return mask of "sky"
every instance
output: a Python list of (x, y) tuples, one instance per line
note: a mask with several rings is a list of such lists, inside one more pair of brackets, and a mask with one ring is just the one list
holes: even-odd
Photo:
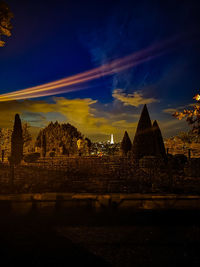
[(12, 128), (15, 113), (19, 113), (22, 119), (30, 124), (32, 131), (36, 132), (47, 125), (50, 121), (69, 122), (93, 141), (106, 141), (113, 132), (115, 141), (121, 140), (126, 129), (131, 139), (133, 139), (142, 107), (146, 102), (152, 120), (158, 120), (161, 129), (164, 137), (172, 136), (189, 129), (186, 123), (178, 120), (172, 116), (173, 111), (182, 109), (193, 102), (193, 96), (200, 92), (200, 83), (199, 79), (200, 67), (200, 4), (196, 1), (175, 0), (171, 1), (128, 1), (124, 0), (106, 1), (75, 1), (68, 0), (46, 1), (40, 0), (18, 1), (6, 0), (14, 14), (12, 36), (6, 40), (6, 46), (0, 49), (0, 93), (3, 94), (48, 83), (94, 69), (113, 61), (144, 50), (150, 47), (158, 47), (165, 40), (175, 40), (160, 53), (155, 48), (156, 58), (149, 54), (143, 61), (122, 70), (106, 75), (102, 70), (100, 77), (85, 82), (79, 87), (72, 86), (72, 90), (61, 90), (55, 94), (36, 98), (0, 102), (0, 128)]

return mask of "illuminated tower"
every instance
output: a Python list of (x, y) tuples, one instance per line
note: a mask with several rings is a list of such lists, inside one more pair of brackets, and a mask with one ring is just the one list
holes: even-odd
[(111, 139), (110, 144), (114, 144), (114, 141), (113, 134), (111, 134)]

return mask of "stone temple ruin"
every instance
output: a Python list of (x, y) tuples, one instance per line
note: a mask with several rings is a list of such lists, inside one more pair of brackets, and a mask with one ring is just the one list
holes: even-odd
[(161, 132), (159, 127), (157, 121), (154, 121), (153, 125), (152, 125), (148, 110), (146, 104), (145, 104), (142, 111), (138, 124), (133, 143), (132, 149), (132, 153), (134, 158), (140, 159), (147, 156), (162, 157), (165, 161), (166, 157), (166, 154), (163, 140)]

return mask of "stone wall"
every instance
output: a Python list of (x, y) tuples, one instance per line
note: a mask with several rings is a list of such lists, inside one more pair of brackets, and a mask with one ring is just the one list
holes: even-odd
[(37, 163), (27, 164), (22, 165), (15, 168), (14, 183), (11, 189), (10, 180), (10, 170), (9, 166), (5, 164), (0, 166), (0, 193), (8, 193), (12, 191), (16, 193), (43, 192), (69, 192), (86, 193), (90, 192), (97, 193), (133, 193), (138, 192), (142, 193), (159, 192), (200, 192), (200, 160), (190, 161), (181, 169), (174, 169), (169, 165), (161, 164), (157, 161), (153, 161), (149, 159), (151, 164), (141, 165), (128, 158), (113, 157), (95, 158), (66, 158), (58, 158), (41, 160)]

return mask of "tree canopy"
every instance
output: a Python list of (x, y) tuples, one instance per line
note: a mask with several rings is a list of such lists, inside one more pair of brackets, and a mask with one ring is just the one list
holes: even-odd
[(82, 137), (81, 133), (73, 126), (71, 124), (67, 123), (61, 124), (57, 122), (53, 123), (52, 121), (48, 126), (39, 132), (36, 142), (36, 146), (42, 148), (42, 140), (43, 140), (42, 136), (45, 135), (46, 142), (45, 147), (46, 145), (46, 152), (50, 152), (53, 151), (60, 153), (61, 149), (62, 150), (62, 154), (73, 154), (77, 152), (77, 140)]
[(191, 127), (192, 125), (192, 132), (198, 135), (200, 135), (200, 95), (198, 94), (192, 98), (198, 101), (194, 104), (192, 109), (185, 109), (181, 112), (176, 111), (178, 112), (173, 113), (173, 116), (179, 119), (179, 120), (186, 119), (186, 120)]
[(18, 113), (15, 116), (15, 120), (12, 134), (11, 139), (11, 163), (15, 165), (19, 164), (21, 161), (23, 157), (23, 144), (24, 142), (23, 137), (23, 133), (22, 129), (21, 120)]
[(10, 10), (9, 6), (3, 1), (0, 1), (0, 47), (3, 47), (5, 45), (5, 41), (3, 39), (2, 41), (2, 36), (10, 37), (11, 35), (11, 31), (12, 27), (11, 20), (13, 18), (13, 14)]
[(126, 156), (129, 151), (131, 151), (132, 145), (131, 141), (127, 132), (128, 131), (125, 131), (123, 139), (121, 143), (121, 148), (120, 146), (122, 153), (122, 154)]

